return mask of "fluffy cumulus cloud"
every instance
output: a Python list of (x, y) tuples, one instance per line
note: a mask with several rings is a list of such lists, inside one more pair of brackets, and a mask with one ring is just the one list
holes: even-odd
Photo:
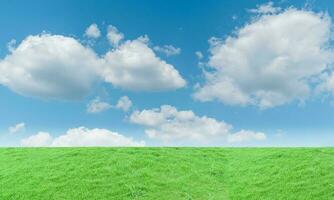
[(124, 39), (124, 37), (123, 33), (122, 33), (114, 26), (110, 25), (109, 24), (108, 29), (107, 37), (111, 45), (115, 46), (116, 48), (120, 42), (120, 41)]
[(154, 47), (154, 50), (158, 52), (162, 52), (163, 53), (167, 56), (177, 55), (181, 53), (181, 49), (179, 48), (177, 48), (171, 45), (164, 45), (163, 47), (157, 46)]
[(102, 101), (100, 97), (97, 97), (91, 101), (87, 104), (87, 109), (85, 110), (89, 113), (99, 113), (107, 110), (111, 108), (113, 106), (108, 103), (103, 101)]
[[(74, 38), (60, 35), (44, 34), (29, 36), (16, 46), (10, 44), (10, 53), (4, 59), (0, 60), (0, 84), (4, 85), (19, 94), (47, 99), (61, 99), (70, 100), (81, 99), (89, 94), (95, 82), (100, 82), (105, 81), (117, 87), (132, 90), (166, 90), (175, 89), (183, 87), (186, 83), (179, 73), (174, 67), (158, 57), (149, 46), (147, 37), (141, 37), (133, 41), (128, 40), (115, 47), (104, 55), (98, 55), (90, 48), (82, 45), (79, 41)], [(117, 39), (117, 45), (121, 41)]]
[(132, 105), (132, 101), (128, 98), (130, 97), (124, 96), (120, 98), (117, 103), (115, 107), (122, 110), (126, 112), (130, 110), (129, 109), (131, 108)]
[(51, 135), (49, 133), (45, 132), (39, 132), (35, 135), (33, 135), (27, 138), (21, 140), (21, 144), (22, 146), (33, 147), (41, 147), (50, 146), (52, 143), (53, 139)]
[(23, 123), (19, 123), (15, 125), (8, 128), (8, 131), (11, 133), (17, 133), (23, 131), (25, 128), (25, 123), (21, 122)]
[(21, 143), (22, 146), (45, 147), (62, 147), (99, 146), (145, 146), (145, 141), (136, 141), (132, 138), (127, 137), (115, 132), (110, 131), (106, 129), (90, 129), (83, 127), (76, 128), (70, 129), (63, 135), (57, 137), (53, 137), (48, 133), (44, 132), (40, 132), (36, 134), (22, 140)]
[(0, 61), (0, 83), (8, 87), (12, 90), (20, 94), (28, 96), (32, 96), (51, 99), (78, 99), (88, 94), (93, 84), (97, 77), (96, 68), (100, 63), (95, 53), (90, 49), (82, 45), (74, 38), (58, 35), (40, 34), (42, 35), (29, 36), (20, 43), (17, 48), (13, 49), (12, 52)]
[(265, 133), (259, 133), (248, 130), (243, 130), (234, 134), (232, 131), (232, 125), (225, 122), (216, 120), (216, 119), (205, 116), (197, 116), (192, 110), (178, 110), (174, 107), (169, 105), (164, 105), (157, 109), (152, 109), (133, 112), (130, 117), (130, 122), (144, 126), (146, 135), (150, 138), (161, 140), (165, 142), (182, 141), (189, 143), (193, 142), (210, 144), (210, 142), (224, 141), (231, 142), (238, 142), (256, 140), (262, 140), (266, 138)]
[(95, 38), (95, 39), (100, 37), (101, 33), (97, 25), (98, 24), (93, 23), (95, 24), (91, 24), (87, 29), (86, 28), (85, 35), (90, 38)]
[(106, 82), (109, 82), (116, 86), (131, 90), (162, 90), (175, 89), (183, 87), (186, 85), (186, 81), (181, 76), (177, 70), (171, 65), (160, 59), (148, 45), (148, 37), (141, 37), (137, 39), (125, 41), (117, 48), (109, 52), (104, 56), (105, 64), (104, 70), (102, 71), (102, 75), (105, 79)]
[(294, 100), (304, 101), (312, 92), (312, 86), (311, 80), (323, 73), (333, 61), (333, 52), (328, 45), (331, 40), (331, 21), (330, 17), (323, 13), (319, 13), (291, 8), (279, 12), (279, 10), (272, 10), (268, 8), (268, 11), (260, 13), (266, 13), (259, 16), (238, 30), (235, 34), (228, 37), (224, 40), (214, 38), (210, 39), (211, 48), (210, 49), (211, 55), (207, 64), (210, 68), (204, 74), (206, 79), (205, 83), (197, 87), (194, 95), (195, 99), (202, 101), (218, 100), (226, 104), (235, 105), (254, 105), (264, 108), (272, 107), (288, 103)]

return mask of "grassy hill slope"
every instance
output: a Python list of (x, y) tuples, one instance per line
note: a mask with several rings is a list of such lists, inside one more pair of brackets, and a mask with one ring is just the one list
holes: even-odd
[(334, 149), (330, 148), (215, 148), (1, 148), (0, 153), (0, 199), (87, 199), (91, 200), (96, 199), (198, 199), (257, 199), (334, 199)]

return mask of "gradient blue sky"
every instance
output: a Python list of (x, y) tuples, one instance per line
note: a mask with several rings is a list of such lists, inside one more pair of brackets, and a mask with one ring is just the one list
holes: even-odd
[[(212, 0), (206, 1), (195, 0), (189, 1), (163, 0), (129, 1), (120, 0), (106, 1), (51, 1), (31, 1), (25, 4), (21, 1), (5, 0), (0, 2), (0, 59), (4, 59), (9, 52), (6, 45), (13, 39), (17, 40), (16, 47), (29, 35), (38, 35), (44, 31), (51, 34), (73, 37), (84, 44), (87, 39), (84, 35), (86, 28), (93, 23), (97, 24), (101, 32), (101, 37), (97, 39), (91, 47), (98, 54), (103, 54), (111, 48), (106, 37), (108, 25), (112, 25), (122, 32), (127, 40), (133, 40), (145, 34), (149, 37), (151, 47), (157, 46), (170, 45), (181, 49), (181, 54), (170, 57), (156, 51), (157, 56), (173, 66), (187, 82), (187, 87), (159, 92), (151, 91), (133, 91), (116, 87), (111, 84), (105, 83), (96, 84), (88, 96), (80, 100), (71, 101), (63, 100), (53, 100), (21, 95), (0, 84), (0, 146), (20, 145), (20, 140), (41, 131), (47, 131), (55, 137), (64, 133), (69, 129), (83, 126), (89, 128), (107, 129), (138, 140), (145, 140), (147, 145), (160, 145), (161, 141), (148, 138), (144, 133), (145, 127), (129, 122), (129, 117), (133, 111), (138, 110), (157, 108), (165, 104), (171, 105), (180, 110), (191, 110), (198, 116), (207, 116), (232, 125), (236, 131), (244, 129), (266, 133), (266, 140), (254, 144), (262, 146), (332, 146), (334, 142), (334, 108), (331, 104), (332, 99), (315, 96), (309, 98), (303, 103), (294, 101), (270, 108), (264, 109), (251, 105), (244, 106), (234, 105), (227, 105), (219, 101), (201, 102), (192, 98), (195, 83), (205, 81), (195, 53), (200, 50), (203, 54), (203, 62), (207, 62), (210, 55), (208, 51), (210, 47), (208, 40), (212, 37), (225, 38), (251, 21), (255, 14), (248, 11), (268, 2), (259, 0), (219, 1)], [(327, 12), (330, 17), (334, 17), (334, 1), (326, 0), (316, 2), (299, 0), (289, 1), (273, 1), (274, 6), (284, 9), (291, 7), (310, 10), (314, 12)], [(121, 96), (128, 96), (134, 105), (129, 112), (124, 112), (118, 109), (110, 109), (100, 113), (92, 114), (86, 111), (87, 104), (98, 95), (104, 101), (114, 105)], [(9, 133), (8, 128), (22, 122), (25, 123), (25, 129), (16, 133)], [(222, 143), (224, 145), (239, 145)]]

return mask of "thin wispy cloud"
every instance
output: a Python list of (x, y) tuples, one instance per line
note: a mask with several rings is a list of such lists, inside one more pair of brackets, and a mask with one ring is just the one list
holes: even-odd
[(22, 123), (19, 123), (15, 125), (8, 128), (8, 131), (13, 134), (21, 132), (25, 130), (25, 123), (21, 122)]

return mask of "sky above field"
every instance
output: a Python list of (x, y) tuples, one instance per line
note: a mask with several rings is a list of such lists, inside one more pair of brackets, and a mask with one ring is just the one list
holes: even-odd
[(21, 1), (5, 0), (0, 3), (0, 146), (330, 146), (334, 145), (334, 57), (333, 30), (334, 2), (330, 0), (316, 1), (283, 0), (275, 1), (213, 1), (173, 1), (154, 0), (138, 1), (61, 1), (46, 2), (34, 0), (25, 5)]

